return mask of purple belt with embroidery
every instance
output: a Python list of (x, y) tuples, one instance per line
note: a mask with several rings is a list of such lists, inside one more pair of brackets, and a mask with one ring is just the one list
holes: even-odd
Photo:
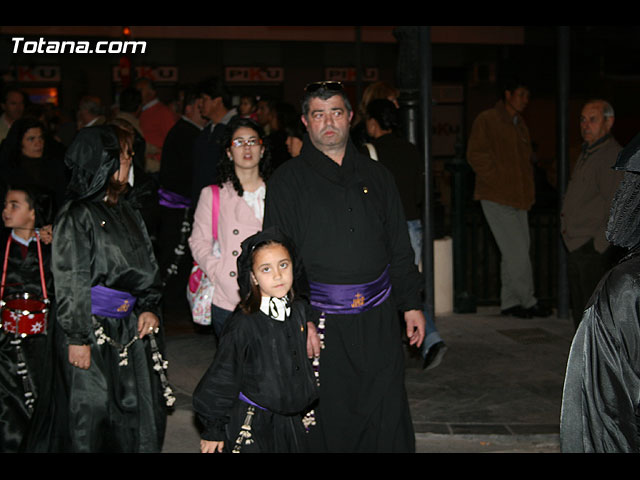
[(161, 188), (159, 188), (157, 194), (158, 192), (158, 203), (163, 206), (176, 209), (183, 208), (188, 208), (192, 206), (192, 202), (191, 199), (177, 193)]
[(136, 297), (128, 293), (98, 285), (91, 288), (92, 314), (112, 318), (124, 318), (130, 314), (136, 302)]
[(327, 284), (316, 282), (309, 282), (310, 286), (311, 305), (322, 312), (329, 314), (358, 314), (369, 310), (383, 303), (389, 296), (391, 292), (391, 282), (389, 274), (389, 266), (387, 266), (381, 275), (374, 281), (362, 284), (347, 284), (343, 285), (331, 284)]
[(263, 407), (262, 407), (251, 400), (247, 397), (241, 392), (239, 394), (239, 399), (246, 403), (247, 403), (258, 408), (262, 410), (266, 411), (268, 410)]

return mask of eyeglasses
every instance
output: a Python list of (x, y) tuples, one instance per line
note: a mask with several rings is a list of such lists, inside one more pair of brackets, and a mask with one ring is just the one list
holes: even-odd
[(338, 81), (321, 81), (319, 82), (315, 82), (308, 84), (305, 88), (305, 92), (310, 93), (316, 92), (321, 89), (332, 91), (342, 91), (343, 87), (342, 83)]
[(258, 145), (262, 145), (262, 139), (256, 138), (251, 138), (246, 140), (240, 139), (236, 139), (232, 140), (231, 145), (238, 148), (245, 146), (249, 146), (250, 147)]

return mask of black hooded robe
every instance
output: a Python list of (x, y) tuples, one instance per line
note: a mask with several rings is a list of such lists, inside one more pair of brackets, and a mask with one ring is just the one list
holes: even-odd
[[(54, 225), (52, 271), (54, 276), (57, 304), (57, 322), (65, 338), (58, 350), (58, 372), (54, 404), (46, 415), (54, 424), (48, 426), (51, 438), (38, 440), (31, 450), (35, 451), (140, 453), (161, 451), (166, 424), (166, 409), (160, 376), (154, 369), (149, 336), (131, 343), (127, 349), (127, 364), (121, 365), (120, 348), (130, 343), (137, 335), (138, 314), (150, 311), (160, 317), (160, 276), (150, 240), (140, 213), (123, 195), (114, 206), (104, 202), (106, 181), (119, 167), (119, 147), (113, 133), (109, 134), (108, 127), (90, 127), (82, 130), (68, 150), (66, 161), (73, 171), (70, 186), (75, 198), (64, 206)], [(132, 294), (137, 300), (130, 315), (121, 319), (91, 315), (91, 287), (100, 285)], [(68, 344), (91, 345), (91, 366), (87, 371), (73, 367), (68, 361), (68, 348)], [(95, 330), (100, 326), (106, 335), (118, 345), (99, 342)]]
[(636, 251), (625, 258), (602, 278), (585, 310), (571, 346), (564, 385), (561, 415), (560, 435), (562, 451), (570, 453), (640, 453), (640, 252)]
[(301, 155), (288, 161), (276, 170), (267, 185), (264, 227), (276, 225), (296, 244), (309, 281), (333, 284), (360, 284), (376, 280), (389, 264), (393, 294), (382, 304), (361, 314), (327, 315), (324, 344), (319, 365), (320, 397), (315, 410), (317, 425), (310, 428), (309, 438), (312, 450), (322, 452), (411, 452), (415, 450), (415, 439), (404, 381), (404, 355), (397, 311), (422, 310), (419, 293), (420, 277), (415, 265), (403, 209), (394, 179), (385, 167), (358, 152), (350, 140), (341, 167), (314, 147), (306, 135)]

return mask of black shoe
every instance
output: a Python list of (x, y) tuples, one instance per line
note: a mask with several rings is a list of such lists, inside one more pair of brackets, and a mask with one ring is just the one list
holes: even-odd
[(444, 355), (448, 349), (444, 342), (440, 341), (432, 346), (427, 353), (424, 360), (422, 368), (425, 370), (428, 370), (437, 367), (440, 363)]
[(518, 306), (511, 307), (504, 310), (501, 310), (501, 314), (507, 316), (512, 316), (520, 318), (532, 318), (533, 316), (529, 309), (525, 309), (518, 305)]
[(550, 316), (552, 312), (551, 309), (542, 306), (538, 303), (537, 303), (532, 307), (528, 308), (527, 310), (531, 315), (533, 317), (546, 317)]

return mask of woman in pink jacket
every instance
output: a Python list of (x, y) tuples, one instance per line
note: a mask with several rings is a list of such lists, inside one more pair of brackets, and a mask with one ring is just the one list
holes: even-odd
[(224, 154), (219, 165), (216, 185), (219, 189), (219, 204), (217, 238), (214, 242), (212, 231), (212, 210), (213, 192), (211, 187), (205, 187), (201, 192), (194, 216), (194, 223), (189, 243), (193, 258), (215, 286), (212, 302), (212, 323), (216, 336), (220, 337), (224, 323), (235, 308), (240, 299), (238, 291), (236, 260), (241, 250), (240, 245), (243, 240), (261, 230), (264, 212), (265, 184), (270, 170), (269, 151), (268, 147), (264, 142), (264, 134), (260, 126), (249, 118), (236, 117), (228, 125), (222, 142)]

